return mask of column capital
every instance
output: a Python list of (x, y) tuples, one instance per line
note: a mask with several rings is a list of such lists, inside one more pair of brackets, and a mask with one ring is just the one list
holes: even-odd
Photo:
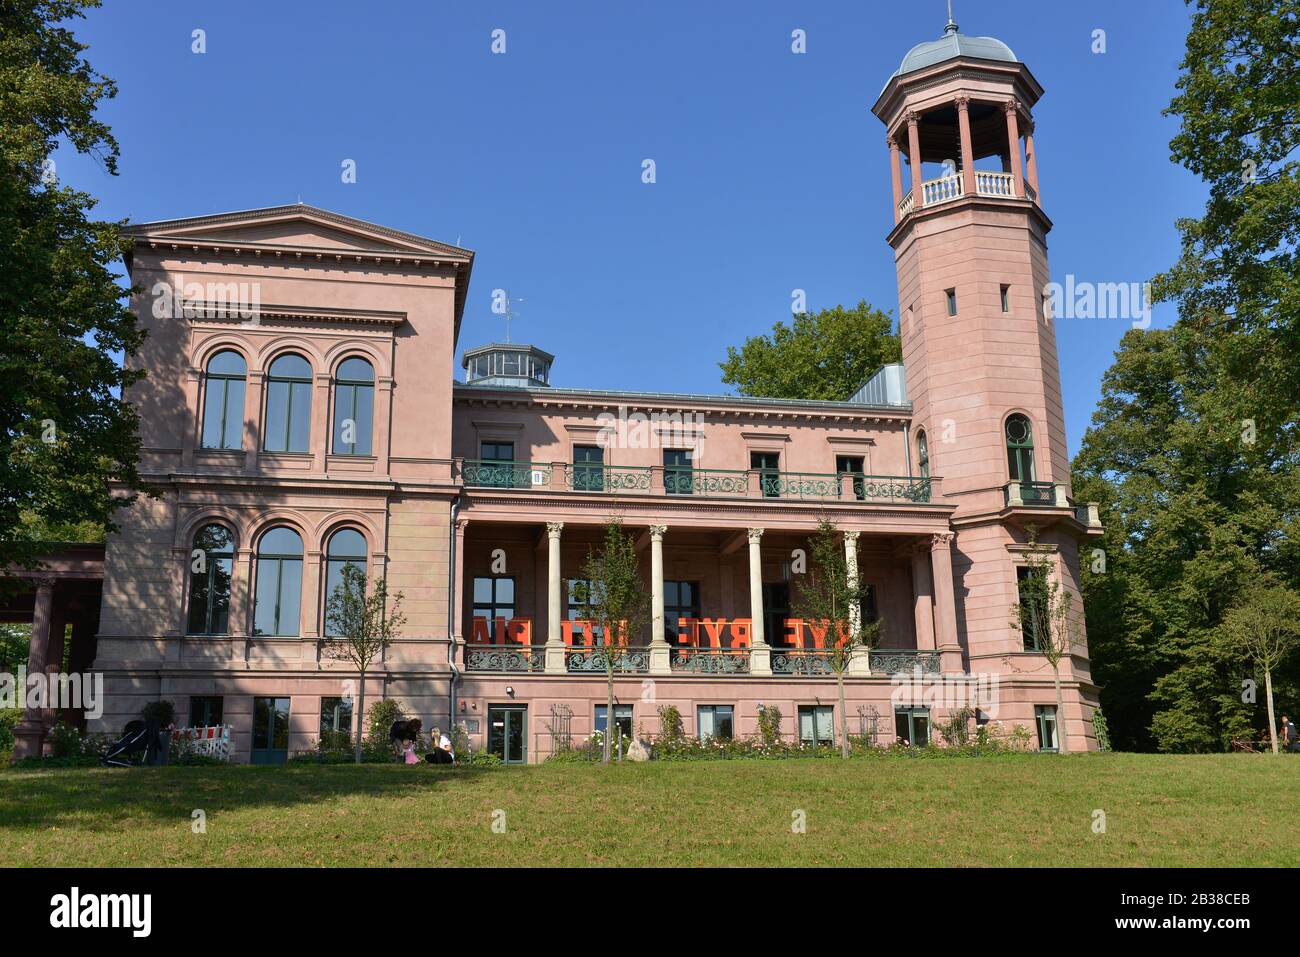
[(666, 525), (652, 525), (648, 527), (651, 540), (657, 542), (662, 542), (668, 528)]
[(55, 576), (42, 576), (32, 579), (37, 587), (38, 593), (50, 593), (58, 580)]
[(930, 546), (932, 550), (939, 550), (949, 548), (954, 537), (953, 532), (934, 533), (931, 537), (931, 542)]
[(1003, 102), (1002, 106), (1005, 113), (1009, 115), (1019, 114), (1021, 105), (1017, 99), (1012, 98)]
[(546, 524), (548, 537), (552, 539), (558, 539), (560, 536), (565, 523), (562, 522), (548, 522)]
[(905, 121), (910, 127), (918, 124), (921, 117), (921, 113), (912, 109), (910, 109), (905, 112), (903, 117)]
[(747, 535), (749, 544), (754, 545), (759, 544), (766, 529), (760, 528), (749, 528), (747, 531)]
[(458, 535), (463, 535), (470, 521), (468, 518), (456, 518), (456, 529)]
[(894, 134), (888, 133), (886, 136), (886, 146), (893, 152), (897, 152), (900, 150), (900, 146)]
[(850, 542), (856, 544), (861, 534), (861, 531), (845, 531), (842, 533), (846, 544)]
[(971, 98), (965, 94), (960, 94), (953, 99), (954, 104), (959, 111), (967, 111), (971, 102)]

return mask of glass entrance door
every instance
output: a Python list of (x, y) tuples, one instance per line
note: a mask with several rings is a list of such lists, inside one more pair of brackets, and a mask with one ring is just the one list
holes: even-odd
[(497, 754), (506, 764), (522, 764), (527, 762), (526, 746), (527, 734), (527, 705), (490, 705), (488, 709), (488, 751)]
[(290, 698), (255, 697), (253, 709), (253, 735), (250, 762), (254, 764), (284, 764), (287, 760), (287, 742), (290, 707)]

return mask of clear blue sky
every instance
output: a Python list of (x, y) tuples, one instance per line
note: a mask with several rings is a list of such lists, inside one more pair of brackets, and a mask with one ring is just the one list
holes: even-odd
[[(503, 322), (490, 311), (490, 290), (500, 287), (523, 299), (513, 337), (554, 352), (557, 385), (725, 393), (717, 365), (731, 346), (789, 316), (792, 288), (806, 289), (810, 310), (864, 299), (897, 315), (897, 289), (888, 232), (891, 196), (883, 127), (868, 109), (909, 47), (942, 34), (945, 0), (773, 2), (759, 0), (454, 3), (446, 1), (112, 0), (77, 29), (96, 68), (117, 80), (121, 93), (103, 112), (122, 145), (118, 178), (64, 149), (58, 155), (60, 177), (102, 198), (100, 216), (143, 221), (302, 201), (464, 246), (478, 252), (460, 342), (461, 349), (503, 337)], [(1168, 157), (1175, 121), (1159, 115), (1171, 97), (1189, 18), (1181, 0), (1103, 0), (1082, 4), (1019, 0), (955, 0), (956, 18), (965, 34), (997, 36), (1011, 47), (1047, 90), (1035, 110), (1044, 206), (1056, 225), (1050, 237), (1051, 274), (1101, 282), (1142, 282), (1177, 258), (1176, 216), (1198, 214), (1205, 191)], [(1070, 450), (1076, 451), (1126, 321), (1061, 319), (1058, 331)], [(807, 31), (807, 54), (791, 53), (791, 30)], [(658, 183), (641, 183), (641, 162), (655, 159)], [(491, 53), (491, 32), (506, 30), (506, 54)], [(357, 183), (341, 182), (343, 160), (357, 161)], [(207, 53), (191, 53), (194, 29), (206, 30)], [(1090, 51), (1096, 28), (1106, 30), (1107, 53)], [(1154, 325), (1172, 322), (1172, 308), (1157, 307)]]

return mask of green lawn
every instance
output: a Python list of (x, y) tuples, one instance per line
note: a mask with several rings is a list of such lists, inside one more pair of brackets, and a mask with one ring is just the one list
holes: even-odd
[[(1300, 820), (1292, 811), (1300, 761), (1288, 756), (1021, 755), (1001, 758), (805, 760), (550, 766), (472, 770), (426, 766), (256, 767), (0, 771), (0, 865), (830, 865), (1297, 865), (1300, 861)], [(193, 810), (206, 811), (207, 833), (191, 833)], [(806, 834), (791, 830), (796, 811), (806, 812)], [(1105, 812), (1106, 833), (1093, 833), (1095, 809)], [(505, 833), (493, 832), (494, 812), (504, 811)]]

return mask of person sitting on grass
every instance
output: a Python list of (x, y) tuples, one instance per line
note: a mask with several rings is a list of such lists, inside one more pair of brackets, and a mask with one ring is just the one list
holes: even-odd
[(425, 757), (429, 763), (450, 765), (455, 763), (455, 757), (451, 747), (451, 742), (448, 736), (444, 734), (441, 736), (437, 747), (433, 748)]

